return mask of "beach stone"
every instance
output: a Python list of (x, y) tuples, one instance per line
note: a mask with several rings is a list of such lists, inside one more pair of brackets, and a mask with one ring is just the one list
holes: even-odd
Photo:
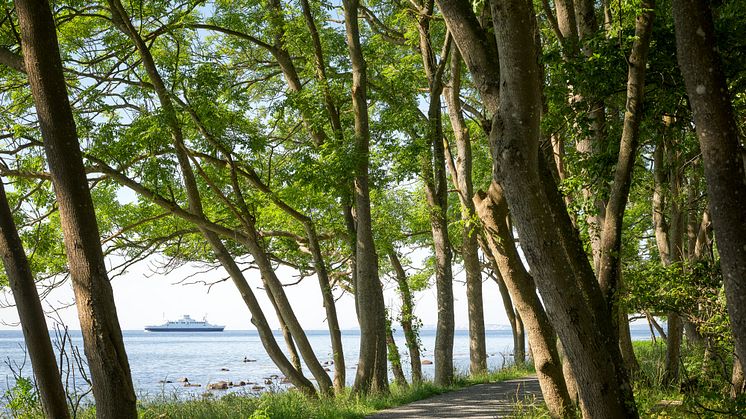
[(324, 371), (330, 372), (328, 371), (331, 371), (330, 368), (326, 367), (325, 366)]
[(247, 383), (245, 381), (241, 381), (237, 383), (237, 386), (245, 386)]
[(165, 384), (174, 383), (170, 380), (159, 380), (159, 383), (161, 384)]
[(182, 378), (178, 378), (177, 381), (178, 382), (184, 383), (189, 382), (189, 379), (186, 377), (180, 377)]
[(224, 390), (228, 388), (229, 386), (228, 382), (223, 381), (219, 381), (215, 383), (211, 383), (207, 385), (208, 390)]
[(423, 365), (431, 365), (434, 363), (430, 360), (424, 359), (426, 360), (422, 360), (421, 363)]
[(259, 391), (264, 389), (265, 388), (264, 386), (256, 385), (254, 387), (253, 385), (251, 389), (254, 391)]
[(270, 379), (265, 379), (264, 383), (268, 385), (270, 385), (274, 382)]
[(230, 369), (226, 368), (221, 368), (220, 371), (230, 371)]
[(186, 387), (201, 387), (201, 384), (195, 383), (184, 382), (183, 386)]
[(290, 382), (290, 381), (287, 377), (283, 377), (280, 382), (282, 383), (280, 384), (289, 384)]

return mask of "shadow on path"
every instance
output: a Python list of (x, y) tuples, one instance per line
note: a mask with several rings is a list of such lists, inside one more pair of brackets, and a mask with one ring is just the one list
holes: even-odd
[(520, 379), (510, 380), (501, 382), (475, 385), (459, 390), (443, 394), (398, 407), (381, 411), (368, 417), (372, 419), (418, 418), (484, 418), (509, 417), (516, 413), (517, 402), (526, 405), (541, 402), (542, 396), (537, 377), (527, 377)]

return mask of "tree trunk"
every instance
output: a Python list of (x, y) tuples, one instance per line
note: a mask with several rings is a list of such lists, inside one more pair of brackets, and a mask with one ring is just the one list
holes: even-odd
[(447, 102), (449, 116), (454, 134), (457, 150), (457, 156), (454, 173), (450, 176), (458, 192), (461, 208), (461, 218), (464, 225), (462, 236), (462, 256), (466, 278), (470, 345), (470, 373), (475, 374), (487, 371), (487, 366), (481, 270), (478, 252), (479, 247), (478, 238), (478, 226), (474, 223), (475, 213), (474, 202), (470, 199), (473, 194), (472, 169), (472, 156), (470, 135), (464, 120), (461, 108), (460, 89), (461, 57), (456, 48), (451, 58), (451, 79), (450, 88), (444, 88), (443, 92)]
[(54, 22), (49, 3), (45, 1), (19, 1), (15, 2), (27, 72), (35, 104), (59, 210), (70, 274), (72, 279), (80, 323), (93, 386), (97, 417), (133, 418), (137, 416), (136, 399), (113, 296), (100, 243), (100, 237), (96, 217), (84, 168), (74, 120), (67, 95)]
[(370, 138), (367, 96), (367, 70), (361, 47), (358, 20), (359, 0), (343, 0), (347, 43), (352, 66), (352, 102), (355, 120), (355, 171), (354, 190), (356, 217), (356, 277), (355, 290), (357, 307), (361, 330), (360, 353), (357, 372), (353, 391), (358, 393), (387, 392), (388, 388), (386, 349), (385, 312), (382, 289), (378, 273), (378, 262), (372, 232), (368, 171), (369, 167), (369, 148)]
[[(447, 56), (441, 57), (441, 62), (437, 64), (429, 27), (434, 7), (434, 0), (425, 0), (420, 6), (418, 19), (419, 43), (429, 88), (429, 101), (426, 139), (427, 143), (421, 156), (421, 169), (429, 211), (436, 265), (435, 278), (438, 310), (434, 351), (434, 382), (440, 385), (450, 385), (453, 380), (453, 347), (455, 322), (454, 317), (453, 294), (452, 252), (448, 236), (448, 222), (447, 218), (448, 202), (444, 141), (442, 125), (441, 94), (443, 90), (442, 75)], [(447, 52), (451, 37), (446, 37), (444, 48)]]
[(710, 3), (703, 0), (674, 0), (672, 4), (677, 44), (677, 57), (685, 82), (702, 154), (710, 208), (719, 252), (729, 315), (737, 353), (746, 354), (746, 287), (743, 280), (746, 276), (746, 224), (743, 217), (743, 210), (746, 206), (746, 180), (743, 163), (739, 153), (740, 141), (727, 84), (718, 53)]
[(388, 358), (391, 363), (392, 371), (394, 375), (395, 382), (402, 387), (406, 387), (408, 386), (402, 367), (398, 346), (394, 338), (391, 326), (391, 319), (387, 317), (386, 327)]
[(499, 266), (493, 255), (486, 238), (482, 234), (479, 237), (479, 243), (483, 253), (491, 265), (493, 273), (493, 278), (497, 284), (505, 312), (511, 327), (513, 338), (513, 357), (515, 365), (523, 365), (526, 361), (525, 334), (524, 326), (519, 313), (514, 307), (509, 291), (501, 274)]
[(13, 219), (13, 215), (8, 203), (3, 183), (0, 179), (0, 251), (21, 324), (25, 343), (30, 357), (44, 412), (47, 417), (65, 419), (70, 417), (66, 401), (66, 394), (62, 384), (44, 313), (36, 287), (33, 274)]
[[(572, 226), (561, 196), (544, 159), (539, 157), (539, 122), (542, 110), (540, 82), (533, 28), (536, 19), (530, 3), (519, 0), (509, 0), (491, 3), (495, 35), (497, 39), (499, 62), (487, 53), (484, 41), (486, 37), (478, 26), (469, 1), (438, 1), (448, 27), (476, 81), (487, 108), (494, 116), (490, 137), (496, 179), (502, 186), (525, 253), (548, 313), (554, 324), (578, 379), (582, 413), (589, 417), (638, 417), (630, 383), (623, 364), (616, 335), (611, 335), (611, 318), (605, 307), (602, 294), (578, 237)], [(499, 79), (494, 78), (494, 67), (499, 67)], [(499, 97), (495, 93), (499, 85)]]
[(488, 193), (480, 192), (473, 197), (476, 209), (484, 228), (489, 249), (513, 301), (527, 330), (535, 366), (544, 397), (547, 406), (554, 417), (572, 416), (573, 407), (562, 373), (560, 358), (557, 349), (554, 331), (536, 293), (536, 288), (532, 278), (524, 268), (505, 220), (508, 212), (500, 187), (493, 181)]
[(418, 383), (422, 381), (422, 372), (420, 356), (420, 345), (418, 331), (414, 322), (416, 318), (414, 314), (414, 304), (407, 277), (400, 260), (398, 256), (394, 250), (390, 250), (388, 254), (391, 263), (394, 269), (399, 292), (402, 301), (401, 314), (401, 324), (410, 358), (412, 377), (412, 383)]
[[(622, 239), (622, 231), (624, 212), (627, 203), (639, 138), (639, 127), (642, 119), (645, 79), (645, 70), (652, 31), (655, 4), (654, 0), (644, 0), (641, 6), (643, 11), (637, 18), (635, 30), (635, 37), (628, 63), (627, 100), (617, 165), (615, 170), (614, 181), (605, 213), (597, 275), (608, 309), (612, 317), (612, 325), (617, 327), (619, 318), (618, 296), (620, 287)], [(613, 332), (619, 334), (618, 326)]]

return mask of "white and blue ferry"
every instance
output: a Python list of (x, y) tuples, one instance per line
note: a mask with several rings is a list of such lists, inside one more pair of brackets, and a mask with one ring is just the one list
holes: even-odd
[(168, 321), (162, 325), (146, 326), (144, 330), (151, 332), (222, 332), (226, 326), (218, 325), (212, 325), (205, 320), (201, 321), (194, 320), (188, 315), (184, 315), (181, 319), (174, 321)]

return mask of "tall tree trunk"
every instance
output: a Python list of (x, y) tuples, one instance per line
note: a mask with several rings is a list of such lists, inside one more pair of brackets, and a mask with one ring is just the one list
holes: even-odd
[(505, 221), (508, 213), (508, 209), (499, 186), (494, 181), (487, 194), (481, 191), (473, 197), (477, 212), (483, 224), (490, 253), (496, 264), (514, 303), (527, 329), (534, 362), (544, 398), (550, 411), (554, 417), (572, 416), (573, 406), (562, 373), (561, 363), (557, 349), (554, 331), (537, 295), (534, 282), (522, 264), (511, 233)]
[[(630, 383), (619, 350), (617, 336), (611, 334), (611, 319), (596, 280), (547, 164), (539, 154), (539, 122), (542, 110), (540, 82), (533, 28), (535, 19), (531, 4), (520, 0), (509, 0), (491, 3), (499, 60), (488, 54), (485, 45), (486, 36), (479, 27), (469, 2), (460, 0), (438, 1), (445, 20), (470, 70), (473, 74), (488, 111), (494, 115), (490, 139), (496, 178), (503, 188), (528, 261), (548, 312), (554, 324), (578, 379), (582, 413), (589, 417), (638, 417)], [(495, 77), (495, 67), (499, 67), (499, 79)]]
[(429, 211), (436, 265), (435, 276), (438, 309), (434, 350), (434, 362), (435, 366), (434, 381), (440, 385), (449, 385), (453, 380), (453, 347), (455, 326), (453, 300), (452, 252), (448, 236), (448, 222), (447, 218), (448, 200), (444, 143), (442, 124), (441, 96), (443, 89), (442, 77), (450, 44), (450, 37), (446, 37), (443, 56), (440, 63), (436, 62), (436, 56), (433, 50), (430, 25), (434, 8), (434, 0), (425, 0), (418, 7), (418, 18), (419, 43), (429, 88), (429, 99), (426, 140), (427, 144), (421, 156), (421, 169)]
[(402, 301), (401, 314), (401, 324), (410, 358), (412, 377), (412, 383), (418, 383), (422, 381), (422, 372), (420, 356), (420, 345), (418, 333), (415, 323), (414, 304), (406, 273), (396, 252), (393, 249), (388, 252), (389, 259), (394, 269), (400, 297)]
[(743, 163), (740, 156), (740, 141), (727, 84), (720, 61), (709, 2), (702, 0), (674, 0), (672, 4), (676, 36), (678, 62), (684, 78), (702, 154), (709, 201), (720, 258), (729, 315), (737, 353), (746, 355), (746, 284), (743, 279), (746, 275), (746, 223), (743, 218), (743, 210), (746, 206), (746, 180)]
[(24, 337), (24, 341), (30, 357), (44, 412), (47, 417), (65, 419), (70, 417), (66, 401), (66, 394), (62, 384), (55, 355), (49, 335), (43, 310), (36, 287), (33, 274), (13, 219), (13, 215), (8, 202), (3, 184), (0, 179), (0, 253), (2, 253), (3, 263), (18, 313)]
[(24, 59), (39, 121), (60, 215), (66, 251), (89, 368), (91, 372), (97, 417), (106, 418), (114, 417), (133, 418), (137, 416), (136, 399), (113, 296), (100, 243), (100, 236), (95, 213), (85, 173), (73, 115), (68, 99), (52, 12), (47, 1), (19, 1), (15, 2), (20, 28)]
[(362, 52), (358, 22), (358, 14), (359, 0), (343, 0), (347, 43), (352, 66), (352, 102), (355, 119), (355, 169), (354, 192), (356, 216), (356, 277), (355, 290), (357, 307), (361, 330), (360, 353), (355, 382), (353, 390), (360, 393), (381, 392), (388, 392), (385, 321), (385, 309), (381, 284), (378, 274), (378, 262), (372, 232), (368, 170), (369, 166), (369, 148), (370, 138), (367, 96), (367, 67)]
[(451, 58), (451, 80), (450, 87), (442, 89), (447, 102), (450, 121), (453, 129), (457, 150), (457, 156), (455, 167), (451, 174), (452, 180), (456, 187), (461, 205), (461, 218), (464, 225), (462, 236), (462, 256), (466, 278), (470, 348), (470, 370), (473, 375), (486, 371), (487, 367), (481, 269), (478, 252), (479, 247), (478, 238), (478, 226), (474, 223), (475, 209), (471, 196), (473, 196), (472, 167), (472, 155), (470, 135), (464, 120), (461, 107), (460, 90), (461, 56), (455, 48)]

